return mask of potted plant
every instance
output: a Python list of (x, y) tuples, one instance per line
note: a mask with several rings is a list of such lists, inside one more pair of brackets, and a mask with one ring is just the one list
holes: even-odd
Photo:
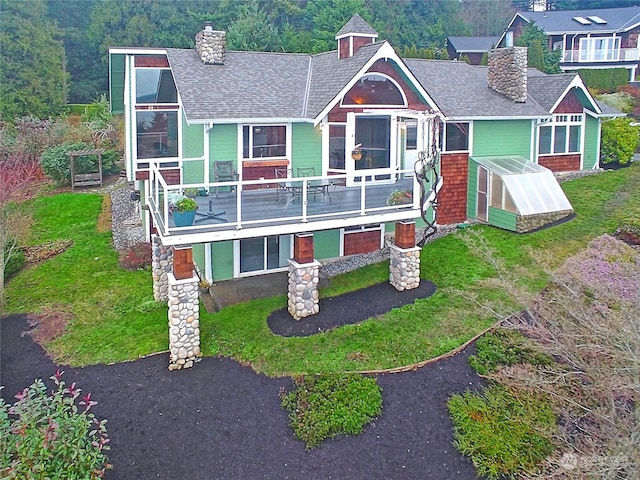
[(396, 190), (391, 193), (387, 199), (386, 203), (388, 206), (408, 204), (413, 204), (413, 192), (410, 190)]
[(171, 210), (175, 226), (179, 227), (192, 225), (194, 221), (197, 208), (197, 204), (195, 200), (191, 198), (183, 196), (183, 197), (177, 200), (171, 204)]
[(357, 161), (361, 160), (363, 155), (362, 144), (357, 144), (352, 151), (351, 155), (354, 160)]

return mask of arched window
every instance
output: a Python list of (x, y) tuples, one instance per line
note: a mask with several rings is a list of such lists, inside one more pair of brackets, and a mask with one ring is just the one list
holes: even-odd
[(367, 74), (360, 78), (358, 82), (351, 88), (344, 97), (342, 103), (343, 106), (375, 105), (383, 105), (406, 106), (406, 100), (402, 92), (394, 80), (382, 74)]

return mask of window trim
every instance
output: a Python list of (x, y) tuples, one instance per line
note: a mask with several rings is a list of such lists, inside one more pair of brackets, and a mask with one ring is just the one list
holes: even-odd
[[(442, 137), (441, 143), (442, 147), (442, 151), (446, 153), (463, 152), (469, 152), (470, 150), (469, 146), (470, 142), (471, 122), (445, 122), (444, 127), (441, 131)], [(447, 132), (450, 126), (460, 125), (464, 125), (465, 123), (467, 127), (466, 136), (466, 149), (457, 149), (453, 150), (448, 149)]]
[[(253, 124), (239, 124), (239, 157), (244, 161), (264, 161), (276, 159), (286, 159), (290, 157), (291, 141), (291, 125), (286, 123)], [(285, 134), (284, 155), (280, 156), (274, 156), (254, 157), (253, 152), (254, 148), (253, 143), (253, 129), (257, 127), (285, 127)], [(248, 149), (248, 156), (245, 156), (245, 128), (249, 128)]]
[[(538, 126), (537, 151), (537, 156), (546, 156), (576, 154), (580, 154), (582, 149), (581, 146), (581, 141), (584, 129), (584, 114), (567, 113), (554, 115), (553, 120), (545, 123)], [(542, 128), (550, 128), (549, 147), (549, 152), (541, 153)], [(564, 147), (562, 151), (556, 149), (556, 134), (559, 128), (564, 128), (565, 132)], [(577, 150), (570, 150), (572, 142), (571, 132), (573, 127), (579, 127), (577, 135)]]

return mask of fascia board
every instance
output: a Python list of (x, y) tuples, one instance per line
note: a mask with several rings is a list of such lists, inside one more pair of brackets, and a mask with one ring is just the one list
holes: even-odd
[(231, 124), (260, 125), (272, 124), (279, 123), (277, 124), (292, 123), (313, 123), (315, 120), (308, 118), (287, 118), (283, 117), (279, 118), (274, 117), (270, 118), (264, 117), (266, 118), (235, 118), (213, 119), (205, 119), (187, 120), (188, 125), (204, 124), (202, 125)]
[(455, 122), (478, 121), (498, 121), (507, 120), (511, 121), (516, 120), (528, 120), (549, 119), (553, 118), (551, 114), (547, 115), (518, 116), (445, 116), (444, 120), (448, 122)]
[(155, 48), (133, 47), (109, 47), (108, 51), (110, 55), (111, 54), (165, 54), (167, 53), (166, 49), (162, 48)]

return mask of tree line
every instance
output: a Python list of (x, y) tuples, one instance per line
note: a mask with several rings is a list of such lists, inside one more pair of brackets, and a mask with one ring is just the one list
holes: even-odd
[[(234, 50), (250, 50), (317, 53), (335, 49), (335, 35), (354, 13), (360, 14), (379, 34), (379, 38), (388, 40), (401, 52), (409, 56), (433, 54), (435, 58), (446, 58), (445, 41), (447, 36), (488, 36), (501, 34), (516, 10), (531, 9), (535, 0), (182, 0), (0, 0), (2, 19), (0, 26), (0, 119), (7, 121), (28, 114), (42, 119), (64, 112), (67, 103), (90, 103), (108, 91), (108, 48), (117, 46), (193, 48), (195, 35), (202, 27), (203, 21), (212, 21), (215, 28), (227, 31), (228, 48)], [(607, 7), (640, 3), (632, 0), (548, 0), (548, 8), (562, 9)]]

